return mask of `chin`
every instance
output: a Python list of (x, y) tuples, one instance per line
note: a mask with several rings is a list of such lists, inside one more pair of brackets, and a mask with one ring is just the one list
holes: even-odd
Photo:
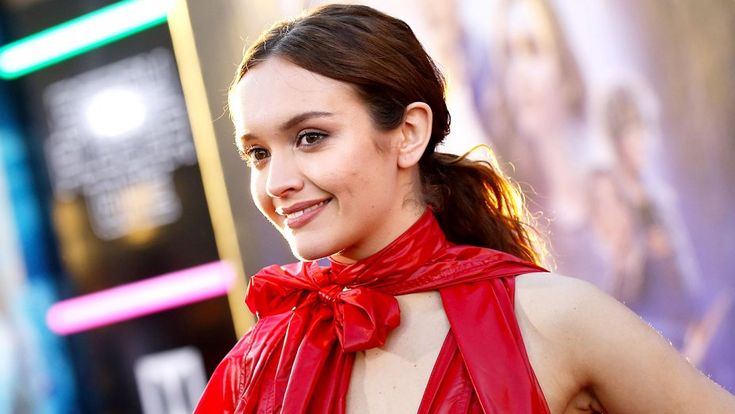
[(292, 242), (290, 245), (292, 253), (297, 259), (304, 261), (313, 261), (321, 259), (330, 256), (336, 252), (322, 246), (300, 246)]
[(294, 250), (292, 250), (293, 255), (300, 261), (316, 261), (324, 257), (329, 256), (327, 255), (308, 255), (302, 254)]

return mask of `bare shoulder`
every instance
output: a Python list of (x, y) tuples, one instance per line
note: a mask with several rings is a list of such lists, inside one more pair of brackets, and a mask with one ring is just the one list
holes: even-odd
[[(578, 298), (588, 295), (605, 294), (596, 287), (590, 283), (580, 279), (566, 276), (556, 273), (539, 272), (520, 275), (516, 277), (516, 285), (520, 295), (525, 299), (542, 300), (544, 297), (551, 300), (560, 299), (552, 297), (548, 298), (549, 295), (555, 296), (558, 294), (566, 295), (571, 294)], [(541, 297), (536, 296), (541, 295)]]
[(538, 300), (557, 300), (556, 295), (574, 294), (576, 296), (583, 296), (587, 294), (595, 294), (600, 291), (593, 285), (583, 280), (554, 273), (539, 272), (520, 275), (516, 277), (516, 285), (518, 292), (517, 298), (527, 300), (537, 301)]
[(528, 318), (533, 325), (546, 337), (553, 338), (559, 335), (568, 337), (569, 330), (579, 326), (579, 318), (587, 319), (591, 316), (586, 313), (584, 308), (591, 305), (595, 307), (611, 305), (604, 300), (607, 295), (591, 284), (582, 280), (553, 273), (529, 273), (516, 277), (516, 305)]
[(516, 280), (516, 305), (543, 336), (558, 344), (566, 355), (571, 355), (570, 364), (582, 386), (591, 390), (608, 413), (676, 412), (680, 413), (735, 412), (735, 398), (696, 369), (684, 358), (659, 334), (628, 308), (593, 285), (585, 281), (556, 274), (536, 273), (518, 276)]

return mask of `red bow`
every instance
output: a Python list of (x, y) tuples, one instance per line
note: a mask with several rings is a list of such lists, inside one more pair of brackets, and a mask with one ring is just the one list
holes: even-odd
[(314, 306), (330, 308), (334, 319), (334, 329), (344, 352), (361, 351), (384, 345), (390, 331), (400, 325), (400, 312), (398, 303), (394, 297), (374, 289), (363, 287), (349, 288), (329, 283), (329, 269), (318, 269), (310, 279), (302, 279), (292, 275), (288, 283), (283, 283), (285, 268), (274, 266), (266, 269), (251, 281), (246, 302), (251, 310), (261, 317), (292, 311), (305, 310)]

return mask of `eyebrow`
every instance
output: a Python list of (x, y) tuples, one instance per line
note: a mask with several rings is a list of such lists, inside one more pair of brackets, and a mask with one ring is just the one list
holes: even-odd
[[(279, 131), (285, 131), (290, 129), (302, 122), (310, 119), (317, 118), (329, 117), (335, 115), (331, 112), (317, 111), (310, 111), (295, 115), (283, 123), (279, 126)], [(249, 133), (245, 133), (239, 137), (239, 142), (244, 143), (248, 141), (256, 138), (256, 136)]]

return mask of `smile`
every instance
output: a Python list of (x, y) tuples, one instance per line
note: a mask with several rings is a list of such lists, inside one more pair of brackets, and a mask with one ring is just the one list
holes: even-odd
[(294, 219), (300, 217), (305, 214), (309, 212), (313, 211), (322, 206), (326, 204), (328, 200), (325, 200), (313, 206), (307, 208), (303, 210), (300, 210), (290, 214), (286, 214), (286, 218), (289, 219)]
[(331, 199), (323, 200), (315, 204), (307, 203), (300, 203), (288, 208), (280, 208), (276, 210), (277, 214), (285, 217), (285, 225), (291, 229), (295, 229), (304, 226), (318, 215), (322, 210), (324, 206), (328, 204), (331, 200)]

